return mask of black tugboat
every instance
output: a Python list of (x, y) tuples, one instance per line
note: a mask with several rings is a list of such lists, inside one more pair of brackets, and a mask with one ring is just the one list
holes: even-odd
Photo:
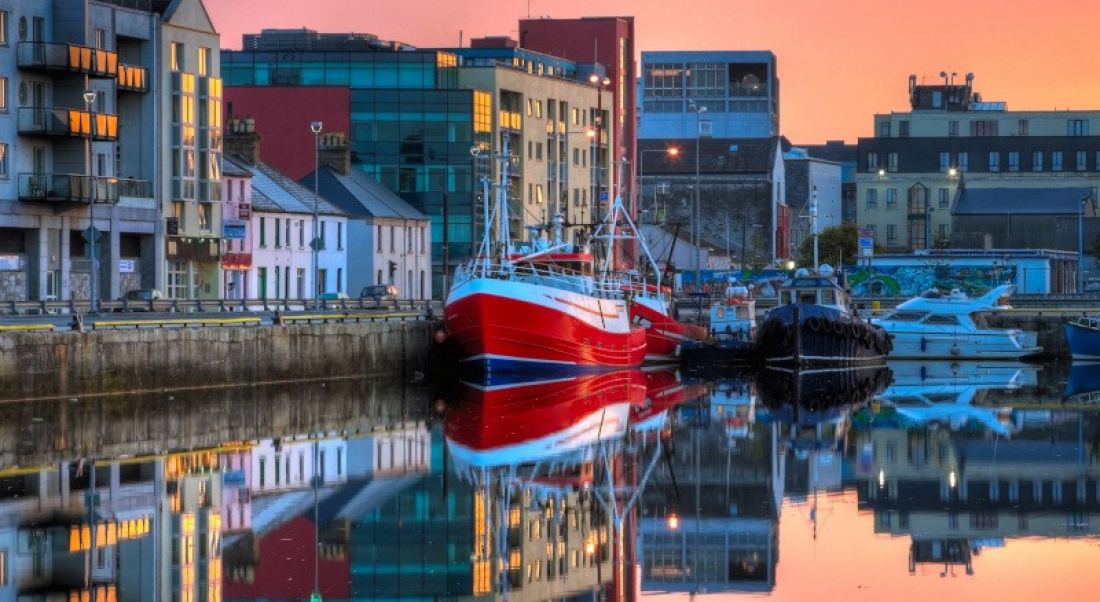
[(766, 364), (794, 368), (862, 365), (882, 363), (892, 348), (892, 342), (882, 329), (869, 323), (850, 310), (847, 290), (840, 283), (826, 264), (815, 275), (803, 269), (781, 287), (778, 306), (766, 315), (759, 334), (757, 356)]

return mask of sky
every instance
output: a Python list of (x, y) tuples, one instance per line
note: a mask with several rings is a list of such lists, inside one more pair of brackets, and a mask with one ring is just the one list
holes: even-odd
[(976, 74), (975, 87), (987, 101), (1006, 100), (1010, 109), (1100, 109), (1100, 56), (1093, 43), (1100, 17), (1100, 3), (1093, 0), (926, 0), (919, 2), (882, 0), (605, 0), (599, 4), (586, 0), (204, 0), (226, 48), (239, 48), (241, 34), (267, 28), (309, 27), (318, 30), (369, 33), (421, 47), (457, 46), (460, 30), (466, 39), (488, 35), (517, 35), (517, 20), (528, 15), (567, 18), (582, 16), (631, 15), (636, 19), (636, 50), (771, 50), (778, 56), (782, 133), (798, 145), (872, 135), (873, 114), (907, 110), (907, 78), (912, 73), (933, 83), (941, 71)]

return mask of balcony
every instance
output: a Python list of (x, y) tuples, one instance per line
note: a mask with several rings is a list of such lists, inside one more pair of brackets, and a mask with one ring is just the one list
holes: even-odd
[(144, 92), (148, 92), (148, 85), (147, 72), (144, 67), (124, 64), (120, 64), (118, 68), (117, 83), (118, 90), (123, 91)]
[(25, 202), (70, 203), (88, 204), (93, 199), (98, 203), (117, 203), (120, 197), (152, 198), (152, 183), (144, 180), (122, 179), (115, 177), (98, 177), (76, 174), (21, 173), (18, 177), (18, 199)]
[(95, 113), (94, 124), (90, 112), (73, 109), (30, 107), (19, 109), (18, 120), (18, 132), (22, 135), (64, 136), (85, 137), (91, 136), (94, 140), (113, 141), (117, 139), (118, 121), (117, 115), (102, 113)]
[(38, 71), (63, 71), (88, 74), (89, 76), (109, 78), (116, 77), (118, 70), (118, 56), (116, 52), (72, 44), (33, 42), (19, 42), (17, 61), (20, 69)]

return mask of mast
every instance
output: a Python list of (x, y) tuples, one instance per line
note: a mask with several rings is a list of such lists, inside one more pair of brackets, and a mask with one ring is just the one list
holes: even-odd
[(810, 203), (811, 232), (813, 239), (813, 265), (815, 274), (818, 270), (819, 262), (819, 248), (817, 195), (816, 186), (814, 186), (812, 192)]
[(509, 176), (508, 169), (510, 161), (510, 150), (509, 139), (506, 135), (502, 141), (501, 151), (499, 156), (500, 164), (498, 189), (499, 217), (499, 243), (501, 247), (501, 261), (502, 265), (508, 262), (508, 256), (511, 251), (509, 204)]

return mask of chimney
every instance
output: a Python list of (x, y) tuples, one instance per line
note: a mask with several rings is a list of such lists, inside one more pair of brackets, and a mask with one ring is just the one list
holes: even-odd
[(320, 147), (318, 160), (320, 165), (330, 167), (337, 172), (343, 175), (350, 174), (351, 167), (350, 148), (345, 134), (340, 132), (322, 134), (319, 141)]
[(245, 118), (241, 119), (230, 119), (224, 139), (225, 153), (239, 156), (249, 163), (256, 166), (260, 161), (260, 136), (255, 130), (255, 124), (253, 118)]

